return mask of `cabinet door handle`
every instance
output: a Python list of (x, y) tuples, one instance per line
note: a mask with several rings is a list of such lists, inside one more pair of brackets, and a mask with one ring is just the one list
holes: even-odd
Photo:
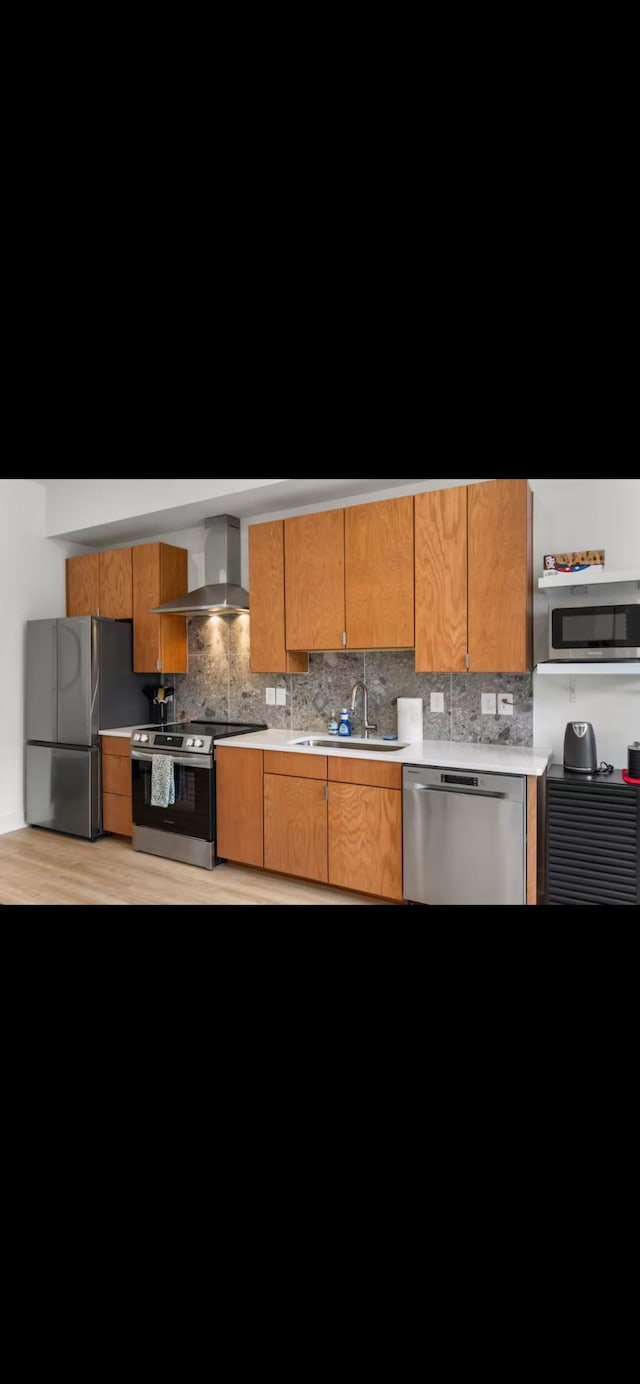
[(161, 664), (161, 660), (159, 657), (156, 661), (156, 667), (158, 672), (162, 671)]
[(346, 646), (347, 642), (347, 635), (346, 631), (343, 631), (342, 640), (343, 647), (344, 646)]
[(328, 802), (329, 796), (329, 789), (328, 784), (324, 784), (324, 797)]

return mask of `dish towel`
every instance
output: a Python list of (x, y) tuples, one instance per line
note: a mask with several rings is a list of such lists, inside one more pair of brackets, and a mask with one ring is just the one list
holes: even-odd
[(175, 802), (175, 786), (173, 761), (170, 755), (153, 755), (152, 760), (151, 791), (151, 806), (165, 808)]

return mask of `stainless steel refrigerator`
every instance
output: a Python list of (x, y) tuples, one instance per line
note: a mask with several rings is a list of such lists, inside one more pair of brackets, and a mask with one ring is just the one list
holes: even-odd
[(149, 722), (149, 703), (143, 691), (146, 676), (132, 673), (132, 623), (89, 616), (27, 621), (26, 635), (26, 823), (95, 840), (102, 830), (101, 782), (99, 729)]

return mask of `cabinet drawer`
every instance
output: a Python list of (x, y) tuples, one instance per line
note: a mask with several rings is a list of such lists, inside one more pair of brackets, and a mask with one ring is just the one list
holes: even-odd
[(102, 784), (104, 793), (111, 793), (130, 798), (132, 794), (131, 779), (131, 763), (130, 758), (118, 757), (111, 755), (105, 755), (102, 760)]
[(132, 836), (132, 801), (130, 797), (119, 796), (112, 793), (103, 793), (103, 829), (109, 832), (130, 837)]
[(391, 764), (368, 760), (342, 759), (335, 757), (329, 757), (328, 766), (328, 775), (329, 781), (400, 790), (402, 786), (402, 766), (398, 764)]
[(292, 777), (327, 780), (327, 757), (286, 752), (264, 751), (264, 773), (278, 774)]
[(130, 760), (131, 747), (129, 738), (110, 736), (101, 736), (102, 751), (102, 755), (123, 756)]

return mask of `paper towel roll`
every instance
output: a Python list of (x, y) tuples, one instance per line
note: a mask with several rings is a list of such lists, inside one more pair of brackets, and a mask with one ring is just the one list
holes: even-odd
[(422, 742), (424, 738), (423, 727), (423, 698), (397, 698), (397, 728), (399, 740), (410, 742)]

